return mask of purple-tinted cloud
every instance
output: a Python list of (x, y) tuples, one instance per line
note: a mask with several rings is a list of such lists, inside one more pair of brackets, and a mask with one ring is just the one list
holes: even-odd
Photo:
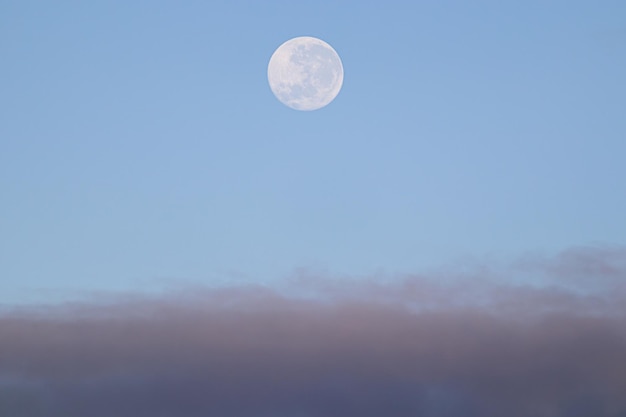
[[(21, 417), (126, 416), (170, 417), (221, 416), (245, 417), (494, 416), (626, 417), (626, 301), (621, 290), (626, 279), (626, 251), (612, 250), (610, 256), (595, 249), (577, 249), (553, 259), (526, 260), (509, 273), (538, 273), (549, 285), (536, 286), (505, 283), (506, 270), (483, 279), (478, 273), (441, 284), (438, 276), (406, 277), (384, 285), (376, 280), (347, 283), (309, 275), (296, 281), (307, 289), (307, 297), (286, 296), (267, 289), (251, 287), (178, 293), (159, 299), (128, 298), (107, 304), (79, 304), (61, 307), (41, 307), (5, 313), (0, 319), (0, 415)], [(593, 274), (610, 278), (586, 291), (564, 285), (569, 275), (579, 283)]]

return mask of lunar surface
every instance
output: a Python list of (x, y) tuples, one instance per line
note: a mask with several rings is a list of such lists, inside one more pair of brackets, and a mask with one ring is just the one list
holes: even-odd
[(268, 67), (268, 79), (270, 87), (277, 99), (293, 109), (307, 111), (319, 109), (330, 103), (337, 95), (342, 87), (343, 79), (343, 68), (341, 60), (335, 50), (328, 43), (313, 37), (298, 37), (287, 41), (277, 48), (270, 59)]

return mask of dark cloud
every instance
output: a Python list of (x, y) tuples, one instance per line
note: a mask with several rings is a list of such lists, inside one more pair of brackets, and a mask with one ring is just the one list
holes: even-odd
[[(626, 302), (622, 291), (626, 277), (626, 251), (612, 249), (608, 255), (596, 249), (576, 249), (552, 259), (528, 258), (507, 272), (541, 275), (543, 285), (528, 286), (505, 280), (507, 270), (486, 274), (473, 273), (444, 281), (440, 275), (401, 278), (383, 284), (380, 280), (336, 281), (308, 275), (297, 278), (299, 297), (262, 288), (200, 289), (151, 299), (128, 296), (113, 302), (30, 308), (5, 312), (0, 318), (0, 415), (23, 417), (138, 417), (185, 417), (206, 416), (259, 417), (502, 416), (625, 417), (626, 409)], [(585, 276), (603, 277), (602, 286), (595, 281), (584, 291)], [(576, 279), (576, 287), (567, 286), (568, 276)]]

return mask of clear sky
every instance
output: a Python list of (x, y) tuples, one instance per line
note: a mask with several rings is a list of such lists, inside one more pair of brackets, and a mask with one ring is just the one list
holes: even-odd
[[(534, 1), (514, 2), (216, 1), (177, 2), (109, 1), (70, 2), (4, 1), (0, 2), (0, 303), (55, 297), (68, 291), (115, 290), (147, 290), (176, 281), (216, 285), (234, 281), (276, 284), (301, 267), (346, 276), (416, 272), (461, 259), (512, 259), (530, 252), (552, 254), (576, 245), (626, 245), (626, 116), (626, 3), (619, 1)], [(334, 102), (317, 112), (296, 112), (276, 101), (267, 84), (267, 64), (275, 48), (291, 37), (316, 36), (331, 44), (342, 58), (345, 74), (344, 87)]]

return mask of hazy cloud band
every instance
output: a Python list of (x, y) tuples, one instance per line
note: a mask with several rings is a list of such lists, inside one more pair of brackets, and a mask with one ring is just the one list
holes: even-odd
[[(380, 280), (338, 281), (303, 273), (294, 285), (308, 295), (295, 296), (255, 287), (193, 291), (152, 299), (129, 296), (107, 304), (79, 304), (6, 311), (0, 318), (0, 415), (23, 417), (134, 416), (236, 416), (378, 417), (382, 416), (626, 416), (626, 251), (615, 249), (576, 249), (551, 259), (529, 258), (503, 270), (478, 269), (450, 280), (438, 275), (406, 277), (383, 284)], [(540, 276), (542, 285), (522, 285), (509, 278), (519, 275)]]

